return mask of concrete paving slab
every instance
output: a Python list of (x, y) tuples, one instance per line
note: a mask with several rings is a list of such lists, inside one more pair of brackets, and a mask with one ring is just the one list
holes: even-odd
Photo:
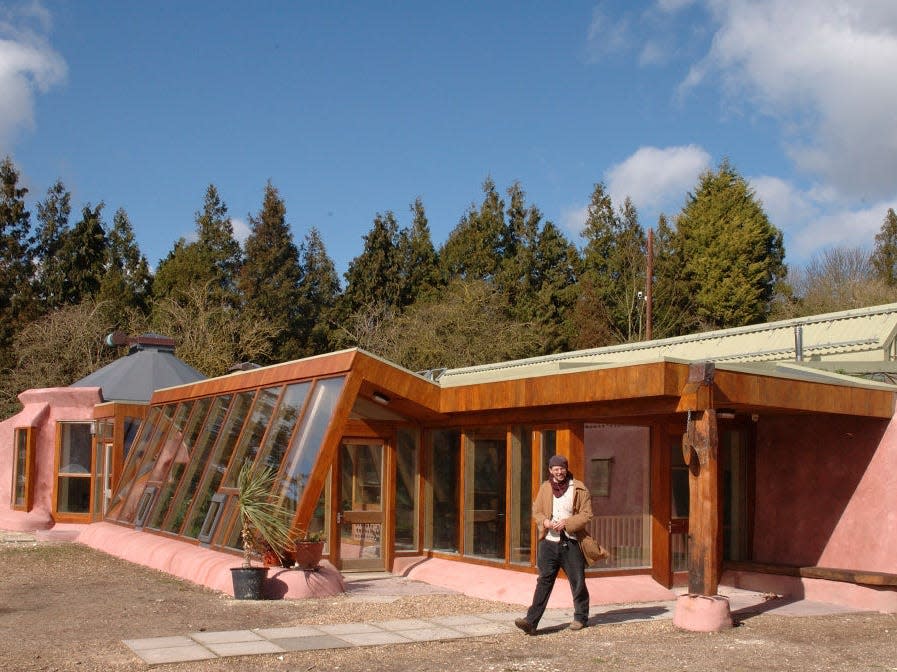
[(214, 653), (221, 657), (281, 653), (286, 652), (283, 648), (271, 641), (260, 639), (255, 641), (239, 641), (208, 644), (207, 647)]
[(212, 659), (217, 657), (214, 653), (199, 644), (194, 643), (187, 646), (183, 646), (152, 648), (145, 648), (138, 650), (134, 650), (135, 655), (148, 664), (153, 665), (182, 662), (189, 662)]
[(453, 615), (438, 617), (428, 619), (433, 623), (445, 626), (453, 627), (461, 625), (467, 625), (475, 623), (482, 623), (487, 622), (486, 620), (477, 615)]
[(328, 649), (347, 648), (354, 645), (344, 640), (334, 636), (324, 634), (311, 636), (286, 638), (272, 639), (272, 642), (284, 649), (286, 651), (298, 651)]
[(342, 634), (338, 636), (353, 645), (360, 646), (366, 646), (409, 643), (411, 640), (395, 632), (389, 632), (381, 631), (376, 632), (349, 634)]
[(445, 627), (428, 627), (430, 628), (413, 629), (400, 632), (403, 636), (412, 641), (420, 642), (425, 641), (437, 641), (464, 638), (468, 636), (458, 630)]
[(373, 625), (384, 630), (395, 631), (400, 631), (432, 627), (432, 622), (419, 619), (402, 619), (397, 620), (374, 622)]
[(163, 637), (123, 640), (124, 644), (135, 651), (158, 648), (168, 648), (180, 646), (192, 646), (196, 644), (194, 640), (186, 636), (172, 636), (168, 637)]
[(517, 627), (513, 625), (513, 622), (506, 624), (495, 622), (486, 622), (484, 623), (473, 623), (465, 625), (457, 625), (453, 627), (468, 636), (476, 637), (509, 633)]
[(328, 634), (339, 636), (352, 634), (371, 633), (382, 632), (382, 630), (370, 624), (362, 623), (350, 623), (346, 624), (328, 624), (315, 626), (322, 631)]
[(190, 637), (196, 641), (205, 645), (214, 644), (262, 641), (265, 639), (258, 634), (250, 630), (236, 630), (230, 631), (196, 632), (190, 633)]
[(267, 639), (274, 640), (280, 639), (319, 636), (324, 635), (323, 631), (316, 627), (312, 626), (293, 626), (290, 627), (255, 629), (254, 632)]

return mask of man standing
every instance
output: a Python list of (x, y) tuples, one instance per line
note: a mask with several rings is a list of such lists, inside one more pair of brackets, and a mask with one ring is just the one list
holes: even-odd
[(532, 603), (525, 617), (516, 619), (514, 624), (529, 635), (535, 634), (538, 623), (543, 614), (555, 583), (559, 571), (562, 567), (569, 581), (574, 603), (574, 621), (569, 625), (570, 630), (580, 630), (587, 625), (589, 606), (589, 595), (585, 580), (586, 563), (579, 541), (588, 534), (586, 528), (592, 518), (591, 497), (584, 484), (569, 473), (567, 459), (561, 455), (553, 455), (549, 461), (549, 478), (541, 484), (532, 507), (533, 515), (539, 530), (539, 541), (537, 555), (537, 565), (539, 573)]

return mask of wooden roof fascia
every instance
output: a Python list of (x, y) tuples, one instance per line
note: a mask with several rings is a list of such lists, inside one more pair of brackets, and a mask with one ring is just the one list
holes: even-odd
[(241, 372), (237, 372), (201, 381), (155, 391), (149, 402), (155, 404), (230, 392), (236, 392), (279, 384), (333, 376), (346, 373), (351, 369), (357, 355), (358, 350), (346, 350), (334, 353)]
[(369, 396), (377, 390), (389, 398), (389, 408), (408, 417), (420, 419), (438, 419), (440, 415), (440, 402), (443, 391), (437, 384), (362, 351), (359, 351), (352, 368), (365, 379), (360, 392)]
[(714, 408), (730, 407), (761, 411), (827, 413), (882, 418), (891, 418), (894, 412), (897, 393), (891, 390), (836, 385), (814, 381), (805, 381), (717, 369), (714, 378), (713, 392)]
[(687, 377), (688, 367), (684, 364), (666, 361), (611, 367), (604, 367), (582, 371), (574, 370), (542, 376), (463, 385), (442, 389), (440, 410), (445, 414), (461, 414), (572, 405), (593, 405), (604, 402), (623, 402), (627, 400), (662, 399), (666, 397), (678, 398)]

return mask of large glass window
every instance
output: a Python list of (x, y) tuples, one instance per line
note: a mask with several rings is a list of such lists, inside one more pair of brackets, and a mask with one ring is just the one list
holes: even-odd
[(431, 435), (432, 439), (430, 458), (429, 507), (429, 529), (432, 549), (449, 552), (459, 552), (460, 460), (460, 431), (451, 429), (434, 431)]
[(651, 561), (650, 524), (650, 476), (649, 469), (650, 447), (650, 429), (646, 427), (597, 424), (586, 424), (584, 432), (585, 446), (585, 472), (582, 479), (592, 495), (593, 520), (590, 527), (590, 534), (611, 551), (610, 558), (599, 563), (597, 569), (608, 569), (648, 567)]
[[(229, 411), (227, 419), (206, 465), (204, 474), (200, 483), (196, 486), (188, 521), (182, 532), (183, 536), (197, 539), (209, 508), (212, 498), (215, 494), (227, 469), (231, 456), (247, 417), (255, 395), (254, 390), (237, 394)], [(266, 424), (270, 416), (270, 407), (264, 417), (253, 415), (254, 424)], [(249, 427), (243, 435), (253, 434), (253, 428)], [(263, 425), (260, 431), (256, 426), (255, 430), (260, 435), (265, 430)], [(267, 391), (269, 396), (276, 396), (276, 392)], [(264, 395), (264, 390), (259, 394)]]
[(417, 494), (418, 454), (418, 431), (400, 427), (397, 434), (398, 439), (396, 447), (396, 485), (395, 514), (396, 526), (394, 538), (394, 546), (397, 551), (418, 550), (418, 498)]
[(175, 534), (179, 532), (184, 522), (187, 512), (195, 494), (204, 467), (222, 427), (231, 399), (231, 395), (222, 395), (213, 400), (211, 409), (206, 423), (198, 438), (198, 443), (194, 452), (181, 479), (181, 485), (172, 503), (170, 512), (161, 528)]
[(304, 415), (301, 426), (285, 459), (287, 466), (283, 473), (284, 477), (279, 496), (286, 506), (295, 509), (298, 505), (318, 456), (325, 432), (330, 423), (335, 405), (340, 395), (344, 382), (343, 378), (319, 380), (314, 388), (309, 406)]
[(510, 522), (510, 563), (528, 565), (531, 557), (531, 545), (533, 525), (532, 520), (532, 504), (533, 486), (532, 469), (533, 465), (532, 434), (529, 427), (515, 427), (512, 432), (511, 441), (511, 466), (510, 473), (512, 502), (509, 508)]
[(176, 408), (176, 404), (170, 404), (151, 409), (131, 452), (126, 460), (118, 488), (109, 505), (108, 518), (125, 522), (132, 522), (138, 501), (141, 497), (145, 482), (146, 470), (152, 467), (151, 456), (155, 454), (154, 447), (158, 445), (167, 433)]
[(58, 428), (59, 444), (56, 507), (58, 513), (88, 514), (90, 510), (91, 473), (91, 454), (92, 450), (91, 431), (91, 423), (59, 423)]
[(464, 554), (489, 559), (503, 559), (505, 555), (505, 524), (507, 472), (506, 465), (506, 437), (503, 431), (482, 430), (466, 435), (464, 514), (465, 527)]
[(284, 456), (289, 448), (290, 440), (301, 412), (311, 384), (307, 382), (288, 386), (277, 408), (276, 414), (259, 453), (264, 463), (275, 469), (279, 469)]
[(182, 444), (182, 430), (194, 402), (190, 401), (176, 406), (166, 407), (167, 411), (163, 416), (167, 421), (170, 417), (170, 422), (161, 422), (164, 428), (149, 447), (139, 467), (130, 493), (121, 511), (120, 518), (128, 522), (133, 522), (141, 502), (148, 504), (144, 493), (145, 487), (149, 484), (158, 483), (165, 477), (172, 462)]
[(30, 511), (32, 505), (31, 498), (33, 476), (34, 454), (34, 442), (31, 428), (16, 428), (14, 433), (15, 451), (13, 466), (12, 508), (16, 510)]
[(212, 399), (207, 397), (197, 400), (183, 432), (183, 438), (180, 449), (176, 451), (173, 461), (164, 480), (159, 488), (160, 492), (152, 512), (146, 525), (151, 529), (160, 530), (163, 521), (170, 509), (170, 505), (185, 470), (190, 461), (198, 435), (206, 418)]

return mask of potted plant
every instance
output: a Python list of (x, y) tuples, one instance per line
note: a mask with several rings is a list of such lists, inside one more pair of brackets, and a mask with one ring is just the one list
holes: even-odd
[(243, 562), (240, 568), (231, 568), (235, 599), (262, 599), (264, 581), (267, 575), (267, 567), (252, 567), (253, 554), (259, 555), (269, 548), (280, 556), (290, 543), (290, 525), (286, 509), (270, 499), (276, 480), (276, 471), (270, 467), (254, 467), (248, 460), (242, 466), (237, 478), (237, 506), (240, 523), (243, 548)]
[(293, 540), (291, 545), (296, 568), (307, 571), (317, 571), (322, 557), (326, 539), (323, 531), (319, 531), (311, 532), (306, 530), (301, 532), (299, 536)]

